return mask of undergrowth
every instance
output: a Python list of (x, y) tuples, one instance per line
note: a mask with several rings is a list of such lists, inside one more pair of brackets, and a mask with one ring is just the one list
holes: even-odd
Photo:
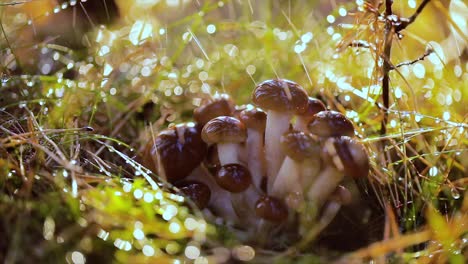
[[(0, 259), (7, 263), (29, 263), (36, 261), (51, 263), (139, 262), (180, 263), (188, 259), (201, 263), (218, 259), (241, 248), (230, 230), (211, 221), (167, 183), (139, 164), (139, 153), (152, 135), (174, 123), (191, 120), (192, 110), (209, 96), (219, 92), (229, 93), (237, 102), (246, 103), (256, 83), (276, 77), (294, 80), (333, 109), (341, 111), (357, 125), (357, 133), (371, 155), (371, 176), (358, 182), (362, 204), (343, 209), (334, 222), (303, 251), (272, 252), (267, 249), (256, 249), (256, 262), (300, 263), (339, 262), (343, 263), (375, 261), (381, 263), (464, 263), (468, 257), (468, 197), (467, 106), (468, 91), (467, 28), (468, 7), (461, 1), (394, 1), (391, 16), (386, 16), (391, 1), (361, 1), (330, 4), (322, 1), (69, 1), (38, 0), (0, 3), (1, 47), (0, 134)], [(408, 18), (417, 13), (413, 21), (403, 28), (401, 18)]]

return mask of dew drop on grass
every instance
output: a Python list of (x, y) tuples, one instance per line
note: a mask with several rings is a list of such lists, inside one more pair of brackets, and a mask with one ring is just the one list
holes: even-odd
[(417, 78), (421, 79), (425, 77), (425, 69), (424, 65), (420, 63), (416, 63), (413, 68), (413, 73)]
[(250, 75), (251, 75), (255, 74), (256, 70), (256, 67), (253, 65), (248, 65), (246, 68), (246, 72)]
[(212, 24), (209, 24), (207, 27), (207, 33), (212, 34), (216, 32), (216, 26)]
[(150, 257), (154, 255), (155, 253), (155, 251), (153, 247), (149, 245), (145, 245), (144, 247), (143, 245), (142, 251), (144, 255)]
[(459, 191), (455, 188), (451, 188), (451, 194), (454, 199), (459, 199), (461, 195), (460, 195)]
[(436, 167), (431, 167), (429, 170), (429, 176), (434, 177), (438, 175), (438, 168)]

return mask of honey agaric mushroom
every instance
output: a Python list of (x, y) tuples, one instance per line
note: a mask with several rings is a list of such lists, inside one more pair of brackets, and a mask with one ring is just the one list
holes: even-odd
[(193, 116), (195, 121), (201, 126), (203, 126), (210, 121), (210, 120), (219, 116), (231, 116), (234, 111), (234, 103), (230, 97), (226, 94), (218, 94), (213, 97), (213, 100), (206, 104), (202, 105), (194, 110)]
[(265, 137), (265, 157), (267, 164), (268, 189), (270, 190), (284, 157), (284, 153), (282, 153), (279, 142), (281, 136), (289, 130), (291, 117), (306, 110), (308, 102), (308, 96), (304, 89), (296, 83), (288, 80), (280, 79), (266, 80), (255, 87), (252, 97), (254, 104), (267, 111), (267, 115)]
[(297, 115), (297, 118), (294, 127), (295, 130), (304, 132), (308, 132), (308, 125), (312, 120), (314, 117), (314, 115), (322, 111), (326, 111), (326, 108), (322, 101), (318, 99), (311, 97), (308, 98), (308, 103), (307, 107), (305, 111)]
[(334, 191), (336, 187), (345, 175), (355, 178), (366, 177), (369, 172), (369, 162), (368, 155), (363, 145), (356, 140), (347, 136), (343, 136), (339, 137), (334, 137), (326, 139), (323, 145), (322, 154), (323, 161), (325, 164), (325, 168), (319, 175), (309, 189), (307, 197), (319, 207), (326, 198)]
[[(319, 141), (307, 133), (296, 131), (292, 131), (283, 135), (280, 140), (282, 149), (287, 156), (284, 160), (269, 194), (278, 197), (284, 197), (291, 193), (297, 193), (302, 196), (302, 191), (305, 186), (304, 184), (310, 183), (320, 168), (320, 146)], [(304, 175), (303, 172), (305, 172), (311, 173)], [(304, 167), (308, 167), (308, 169), (304, 169)], [(313, 178), (311, 179), (304, 179), (306, 178)]]
[(242, 165), (233, 163), (231, 164), (225, 164), (217, 171), (215, 178), (217, 183), (224, 189), (231, 193), (232, 206), (243, 223), (248, 224), (254, 223), (251, 216), (254, 209), (254, 205), (251, 200), (257, 200), (259, 196), (257, 191), (253, 188), (251, 175), (248, 169)]
[(285, 204), (281, 200), (271, 196), (262, 196), (256, 203), (256, 215), (261, 218), (273, 222), (283, 222), (287, 220), (288, 216), (288, 210)]
[(239, 144), (245, 141), (246, 137), (246, 130), (244, 125), (237, 119), (233, 117), (225, 116), (221, 116), (215, 118), (211, 120), (203, 127), (202, 134), (202, 138), (206, 143), (211, 144), (217, 144), (217, 147), (219, 158), (221, 165), (232, 163), (238, 163), (238, 157), (240, 149)]
[(188, 176), (203, 160), (207, 151), (207, 145), (201, 138), (199, 129), (192, 123), (184, 123), (169, 128), (160, 132), (156, 137), (154, 142), (150, 142), (143, 156), (143, 165), (146, 165), (161, 177), (170, 182), (175, 182)]
[(315, 114), (311, 122), (309, 123), (308, 128), (310, 132), (321, 137), (332, 137), (345, 136), (354, 137), (354, 128), (352, 122), (342, 114), (340, 112), (332, 111), (322, 111), (316, 114)]
[(247, 168), (239, 164), (225, 164), (220, 168), (216, 174), (215, 178), (217, 183), (224, 189), (232, 193), (239, 193), (245, 191), (250, 185), (252, 181), (250, 173)]
[(248, 165), (252, 178), (254, 184), (257, 189), (261, 189), (261, 184), (262, 180), (265, 175), (264, 162), (265, 164), (264, 155), (264, 145), (263, 138), (265, 129), (266, 121), (266, 114), (261, 110), (250, 105), (244, 110), (240, 114), (240, 119), (245, 125), (247, 129), (247, 138), (245, 143), (247, 150), (246, 158)]
[(196, 205), (199, 209), (203, 209), (208, 205), (210, 201), (211, 193), (210, 188), (205, 184), (201, 182), (192, 180), (193, 181), (183, 181), (175, 185), (180, 189), (180, 191), (192, 200)]

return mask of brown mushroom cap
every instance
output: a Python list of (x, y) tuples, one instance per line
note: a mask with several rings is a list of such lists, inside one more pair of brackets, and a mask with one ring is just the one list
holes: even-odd
[(246, 130), (244, 125), (237, 119), (233, 117), (225, 116), (221, 116), (215, 118), (211, 120), (203, 127), (202, 134), (202, 139), (209, 144), (224, 143), (222, 142), (239, 143), (244, 142), (246, 138)]
[(323, 151), (323, 155), (325, 162), (334, 166), (345, 174), (354, 178), (367, 177), (369, 170), (369, 159), (367, 151), (361, 143), (355, 139), (347, 136), (340, 136), (342, 137), (329, 138), (324, 142)]
[(308, 126), (309, 131), (314, 134), (323, 137), (354, 136), (354, 128), (352, 122), (342, 114), (338, 112), (334, 111), (322, 111), (316, 114), (315, 114), (312, 120)]
[(304, 112), (297, 114), (308, 122), (309, 122), (313, 119), (314, 115), (322, 111), (326, 111), (326, 107), (323, 102), (318, 99), (312, 97), (308, 97), (308, 104), (306, 109)]
[(176, 187), (178, 187), (182, 193), (188, 197), (196, 204), (199, 209), (201, 209), (205, 208), (208, 204), (210, 200), (211, 194), (211, 192), (208, 186), (203, 183), (196, 181), (184, 181), (177, 184), (176, 183)]
[[(201, 140), (200, 131), (193, 123), (185, 123), (172, 127), (160, 132), (151, 147), (151, 151), (148, 153), (152, 156), (145, 159), (152, 161), (152, 167), (156, 169), (155, 173), (158, 173), (158, 167), (156, 155), (156, 151), (157, 151), (166, 176), (169, 182), (174, 182), (182, 179), (188, 176), (203, 160), (207, 151), (207, 144)], [(183, 135), (179, 135), (182, 131)], [(183, 142), (179, 141), (183, 138)]]
[(247, 168), (239, 164), (230, 163), (232, 164), (227, 164), (221, 167), (218, 171), (215, 178), (219, 186), (228, 191), (233, 193), (237, 193), (245, 191), (250, 185), (252, 181), (251, 175)]
[(265, 130), (266, 122), (266, 116), (265, 112), (258, 108), (252, 107), (248, 107), (241, 112), (239, 116), (241, 121), (244, 123), (247, 128), (251, 128), (259, 131), (263, 131)]
[(318, 140), (314, 137), (310, 135), (303, 132), (295, 131), (285, 133), (281, 138), (280, 141), (282, 149), (286, 155), (297, 161), (302, 161), (307, 158), (320, 155), (320, 144)]
[(252, 98), (253, 103), (259, 107), (268, 110), (272, 110), (280, 112), (292, 113), (292, 114), (304, 112), (306, 110), (308, 102), (308, 97), (306, 92), (303, 87), (292, 81), (283, 79), (271, 79), (273, 80), (268, 80), (261, 83), (256, 87), (253, 93)]
[(206, 104), (200, 106), (194, 110), (193, 117), (197, 124), (202, 126), (209, 122), (212, 119), (219, 116), (229, 116), (233, 114), (234, 108), (234, 104), (231, 98), (226, 94), (221, 94), (214, 97), (214, 100)]
[(266, 220), (274, 222), (281, 222), (285, 221), (288, 217), (288, 210), (285, 204), (280, 200), (274, 197), (270, 196), (261, 196), (256, 203), (255, 207), (256, 215)]

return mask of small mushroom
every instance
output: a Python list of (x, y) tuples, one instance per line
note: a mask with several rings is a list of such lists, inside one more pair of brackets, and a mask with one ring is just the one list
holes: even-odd
[(288, 218), (288, 210), (285, 204), (281, 200), (271, 196), (262, 196), (256, 203), (256, 215), (261, 218), (273, 222), (285, 222)]
[(335, 189), (336, 187), (345, 175), (355, 178), (366, 177), (369, 172), (369, 161), (367, 152), (362, 144), (355, 139), (345, 136), (326, 139), (323, 145), (322, 154), (323, 161), (325, 164), (325, 168), (317, 177), (308, 192), (308, 198), (319, 207)]
[(194, 120), (201, 126), (203, 126), (210, 121), (210, 120), (219, 116), (231, 116), (234, 111), (234, 104), (231, 98), (226, 94), (218, 94), (213, 97), (213, 100), (195, 109), (193, 115)]
[(332, 111), (322, 111), (316, 114), (315, 114), (312, 120), (308, 125), (308, 128), (310, 132), (321, 137), (332, 137), (345, 136), (354, 137), (354, 128), (352, 122), (342, 114), (340, 112)]
[(306, 110), (308, 102), (308, 97), (306, 92), (301, 86), (294, 82), (282, 79), (275, 79), (262, 82), (254, 90), (252, 97), (254, 104), (267, 111), (267, 115), (265, 135), (265, 158), (268, 165), (267, 169), (267, 173), (269, 189), (275, 180), (278, 171), (284, 158), (284, 153), (282, 153), (279, 142), (281, 136), (289, 130), (291, 117)]
[(250, 185), (252, 181), (250, 173), (247, 168), (239, 164), (225, 164), (220, 168), (216, 174), (215, 178), (217, 183), (224, 189), (232, 193), (239, 193), (245, 191)]
[(252, 177), (248, 169), (240, 164), (225, 164), (217, 171), (215, 178), (219, 186), (231, 193), (232, 206), (243, 223), (250, 224), (254, 222), (252, 219), (254, 207), (253, 201), (259, 198), (258, 192), (252, 187)]
[(180, 191), (188, 197), (196, 204), (199, 209), (203, 209), (208, 205), (210, 200), (211, 194), (210, 188), (205, 184), (201, 182), (197, 181), (184, 181), (177, 184), (176, 185), (180, 190)]
[(232, 205), (231, 198), (231, 194), (227, 191), (219, 186), (215, 180), (212, 174), (205, 166), (203, 163), (195, 169), (184, 181), (195, 181), (200, 182), (207, 186), (211, 192), (210, 199), (208, 205), (209, 209), (214, 211), (216, 215), (223, 218), (227, 222), (231, 224), (235, 224), (239, 223), (239, 219)]
[(308, 101), (308, 105), (305, 111), (297, 115), (297, 118), (294, 127), (295, 130), (304, 132), (308, 132), (308, 126), (309, 122), (311, 122), (314, 117), (314, 115), (322, 111), (326, 111), (326, 108), (322, 101), (318, 99), (309, 96)]
[(232, 163), (238, 163), (238, 157), (240, 150), (239, 144), (245, 141), (246, 137), (246, 130), (244, 125), (237, 119), (233, 117), (225, 116), (220, 116), (211, 120), (203, 127), (202, 134), (202, 138), (206, 143), (211, 144), (217, 144), (217, 147), (219, 158), (221, 165)]
[[(320, 168), (320, 146), (319, 141), (307, 133), (297, 131), (293, 131), (287, 133), (280, 138), (282, 150), (286, 153), (286, 157), (283, 162), (271, 190), (267, 193), (277, 197), (285, 197), (286, 194), (296, 193), (302, 196), (302, 191), (305, 187), (305, 184), (310, 184)], [(309, 174), (303, 174), (303, 172), (307, 172)]]
[(264, 165), (265, 165), (264, 154), (264, 144), (263, 140), (265, 128), (266, 120), (266, 114), (261, 110), (250, 105), (246, 109), (241, 112), (239, 116), (241, 121), (244, 123), (247, 129), (247, 138), (245, 143), (247, 150), (246, 158), (249, 170), (251, 174), (254, 185), (257, 189), (261, 189), (261, 183), (263, 178), (265, 174), (265, 170)]
[(142, 158), (143, 164), (164, 179), (170, 182), (175, 182), (188, 176), (203, 160), (207, 151), (207, 144), (201, 139), (200, 130), (196, 127), (194, 123), (185, 123), (174, 126), (162, 131), (158, 134), (153, 142), (149, 142)]

